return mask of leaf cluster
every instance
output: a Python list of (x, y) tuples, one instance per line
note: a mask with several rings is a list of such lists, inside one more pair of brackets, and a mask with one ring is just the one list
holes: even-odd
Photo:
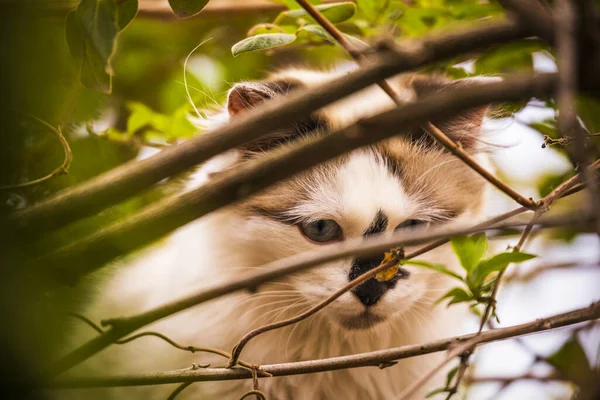
[(454, 272), (443, 265), (414, 260), (409, 261), (405, 263), (424, 267), (442, 273), (461, 283), (461, 285), (453, 288), (443, 295), (437, 302), (448, 300), (447, 306), (459, 303), (468, 303), (472, 310), (476, 311), (479, 304), (488, 304), (491, 300), (491, 292), (497, 279), (497, 275), (505, 269), (510, 263), (521, 263), (535, 257), (534, 255), (517, 251), (504, 252), (496, 254), (488, 258), (483, 258), (487, 252), (488, 242), (485, 233), (480, 233), (469, 236), (459, 236), (451, 239), (452, 248), (458, 259), (462, 268), (462, 273)]

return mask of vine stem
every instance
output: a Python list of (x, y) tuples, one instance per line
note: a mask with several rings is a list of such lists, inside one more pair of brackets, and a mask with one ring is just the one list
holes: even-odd
[(25, 188), (40, 184), (50, 180), (58, 176), (67, 174), (72, 161), (72, 152), (70, 147), (59, 126), (55, 127), (46, 122), (41, 119), (31, 115), (24, 114), (29, 118), (36, 122), (42, 126), (56, 137), (61, 145), (64, 153), (64, 158), (62, 164), (51, 172), (43, 177), (33, 180), (17, 184), (9, 185), (0, 185), (0, 190), (4, 191)]

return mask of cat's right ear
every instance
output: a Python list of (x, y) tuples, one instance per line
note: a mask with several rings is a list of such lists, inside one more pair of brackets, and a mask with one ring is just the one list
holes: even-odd
[(250, 109), (259, 105), (266, 101), (278, 96), (285, 94), (296, 86), (289, 82), (277, 81), (272, 82), (246, 82), (237, 84), (229, 91), (227, 103), (227, 109), (231, 118), (244, 113)]

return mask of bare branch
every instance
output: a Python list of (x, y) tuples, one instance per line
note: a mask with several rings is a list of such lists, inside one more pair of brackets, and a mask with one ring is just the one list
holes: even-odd
[[(399, 233), (389, 237), (366, 240), (359, 238), (332, 245), (324, 246), (317, 251), (312, 251), (281, 259), (263, 266), (264, 271), (211, 287), (195, 294), (160, 306), (131, 317), (113, 319), (104, 321), (104, 325), (110, 325), (110, 329), (101, 335), (80, 346), (48, 368), (50, 374), (60, 374), (112, 344), (117, 340), (144, 326), (168, 316), (215, 298), (244, 289), (254, 289), (264, 283), (334, 260), (350, 256), (366, 256), (380, 253), (396, 247), (417, 245), (454, 236), (474, 233), (492, 229), (512, 228), (526, 226), (526, 223), (506, 223), (477, 228), (459, 229), (438, 228), (425, 232)], [(537, 225), (548, 227), (561, 226), (578, 226), (582, 224), (589, 224), (589, 217), (541, 218)], [(414, 251), (411, 256), (423, 255), (424, 251)], [(514, 215), (513, 211), (504, 215)], [(428, 250), (433, 248), (425, 245)]]
[[(429, 354), (454, 348), (451, 352), (456, 352), (466, 346), (471, 347), (481, 344), (544, 331), (600, 318), (600, 303), (596, 302), (588, 307), (515, 326), (486, 331), (479, 335), (471, 334), (439, 340), (424, 344), (404, 346), (395, 348), (351, 355), (315, 360), (280, 364), (262, 365), (260, 369), (275, 376), (294, 375), (361, 367), (377, 367), (381, 364), (421, 355)], [(189, 368), (170, 372), (112, 377), (95, 377), (57, 378), (51, 385), (55, 388), (73, 388), (153, 385), (188, 382), (217, 381), (239, 379), (251, 379), (253, 374), (248, 371), (241, 369), (218, 368), (196, 369)]]
[[(407, 400), (421, 387), (427, 382), (441, 369), (454, 358), (468, 351), (472, 351), (478, 345), (486, 341), (485, 336), (498, 330), (492, 330), (475, 334), (474, 336), (465, 343), (452, 348), (448, 355), (444, 360), (402, 392), (395, 400)], [(587, 309), (596, 309), (599, 315), (585, 320), (588, 320), (600, 318), (600, 302), (595, 302)], [(548, 321), (543, 319), (535, 321), (542, 327), (547, 327)], [(548, 329), (556, 328), (549, 325)]]
[(315, 110), (376, 82), (399, 73), (464, 53), (486, 48), (492, 44), (522, 38), (528, 34), (528, 28), (522, 28), (511, 22), (487, 23), (470, 29), (427, 38), (401, 47), (397, 46), (392, 50), (385, 50), (372, 57), (369, 65), (319, 87), (298, 91), (281, 100), (265, 104), (258, 109), (252, 110), (244, 116), (210, 133), (198, 136), (186, 142), (162, 151), (158, 154), (145, 160), (127, 163), (84, 183), (68, 189), (44, 201), (12, 215), (0, 224), (14, 227), (14, 232), (21, 231), (25, 237), (38, 236), (49, 230), (61, 227), (80, 218), (95, 214), (140, 192), (161, 180), (182, 172), (222, 152), (280, 128), (291, 121), (306, 117)]
[(53, 170), (52, 172), (45, 176), (37, 179), (22, 183), (10, 185), (0, 185), (0, 190), (2, 191), (26, 188), (43, 183), (61, 175), (67, 174), (72, 160), (72, 152), (68, 143), (62, 132), (60, 126), (55, 127), (44, 121), (32, 115), (24, 114), (29, 118), (41, 125), (58, 139), (62, 147), (64, 154), (64, 159), (61, 165)]
[(77, 242), (68, 245), (32, 262), (40, 267), (40, 272), (50, 274), (65, 282), (72, 282), (119, 256), (151, 242), (187, 223), (219, 208), (240, 200), (294, 174), (359, 147), (374, 143), (400, 133), (398, 127), (408, 128), (434, 117), (445, 117), (476, 106), (501, 101), (507, 101), (534, 96), (541, 97), (553, 88), (554, 74), (541, 74), (534, 77), (512, 77), (500, 82), (473, 85), (448, 89), (426, 98), (360, 121), (356, 124), (325, 135), (310, 139), (244, 164), (237, 168), (224, 172), (196, 190), (166, 198), (130, 217)]

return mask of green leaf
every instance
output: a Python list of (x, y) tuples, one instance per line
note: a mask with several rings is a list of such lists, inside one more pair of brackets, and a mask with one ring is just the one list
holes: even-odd
[(536, 257), (535, 255), (512, 251), (514, 252), (506, 252), (497, 254), (490, 258), (481, 261), (468, 277), (468, 281), (475, 287), (479, 287), (488, 275), (494, 272), (499, 272), (503, 270), (511, 263), (520, 263)]
[(70, 52), (79, 65), (81, 81), (85, 86), (104, 93), (111, 93), (111, 80), (112, 70), (110, 62), (115, 46), (117, 35), (117, 8), (114, 0), (81, 0), (76, 10), (67, 15), (65, 30), (66, 37)]
[(137, 14), (139, 5), (137, 0), (125, 0), (121, 2), (117, 1), (117, 23), (118, 31), (122, 31), (135, 17)]
[(560, 370), (563, 375), (577, 384), (582, 387), (586, 386), (590, 381), (594, 379), (594, 373), (590, 365), (586, 355), (578, 340), (575, 338), (571, 337), (558, 351), (547, 358), (548, 361)]
[(298, 36), (303, 32), (308, 32), (309, 34), (330, 42), (336, 44), (336, 41), (325, 29), (318, 25), (312, 24), (308, 24), (301, 27), (297, 32)]
[(559, 136), (557, 132), (556, 123), (556, 118), (550, 118), (542, 121), (528, 124), (528, 126), (538, 131), (541, 135), (546, 135), (554, 139), (558, 138)]
[(232, 53), (234, 57), (238, 56), (239, 54), (256, 51), (279, 47), (292, 43), (296, 38), (296, 36), (291, 34), (277, 33), (272, 34), (260, 34), (245, 39), (235, 44), (232, 48)]
[(465, 280), (461, 276), (454, 272), (448, 269), (444, 266), (440, 264), (433, 264), (425, 261), (415, 260), (407, 260), (402, 262), (403, 264), (414, 265), (434, 270), (450, 276), (463, 282)]
[(577, 107), (578, 113), (585, 125), (588, 130), (592, 133), (596, 133), (600, 132), (600, 101), (588, 96), (580, 95), (577, 100)]
[(533, 60), (532, 55), (534, 52), (544, 50), (546, 45), (538, 40), (530, 39), (526, 39), (495, 47), (483, 53), (475, 62), (475, 73), (479, 75), (484, 74), (491, 74), (508, 73), (529, 71), (533, 71)]
[(451, 244), (455, 253), (459, 259), (462, 266), (468, 273), (474, 269), (485, 254), (487, 247), (487, 239), (485, 233), (480, 233), (469, 236), (460, 236), (451, 238)]
[[(309, 24), (301, 27), (297, 32), (299, 37), (303, 32), (307, 32), (311, 35), (330, 42), (337, 45), (336, 39), (329, 34), (325, 29), (318, 25), (313, 24)], [(369, 45), (361, 40), (353, 36), (343, 33), (342, 34), (355, 48), (360, 49), (364, 49), (369, 47)]]
[(450, 387), (451, 382), (453, 378), (459, 370), (460, 369), (460, 365), (458, 366), (457, 366), (448, 372), (446, 379), (446, 387)]
[[(315, 6), (316, 9), (321, 12), (326, 19), (335, 24), (348, 20), (356, 13), (356, 5), (352, 2), (341, 2), (339, 3), (331, 3)], [(312, 19), (303, 8), (281, 12), (275, 20), (274, 24), (284, 25), (295, 24), (299, 18), (306, 18), (312, 20)]]
[(430, 398), (434, 396), (442, 393), (446, 393), (448, 390), (445, 388), (438, 388), (426, 394), (425, 398)]
[(378, 17), (382, 15), (389, 6), (390, 2), (387, 0), (357, 0), (358, 7), (365, 15), (368, 19), (374, 22)]
[(537, 183), (537, 189), (541, 197), (547, 196), (550, 192), (568, 179), (572, 177), (573, 175), (572, 171), (568, 171), (567, 173), (559, 174), (552, 174), (544, 175)]
[(199, 13), (207, 4), (210, 0), (169, 0), (170, 7), (177, 16), (181, 18), (185, 18), (190, 17)]
[(462, 302), (467, 302), (473, 300), (473, 296), (464, 290), (460, 288), (454, 288), (449, 291), (439, 299), (435, 303), (439, 303), (446, 299), (450, 299), (448, 306)]

